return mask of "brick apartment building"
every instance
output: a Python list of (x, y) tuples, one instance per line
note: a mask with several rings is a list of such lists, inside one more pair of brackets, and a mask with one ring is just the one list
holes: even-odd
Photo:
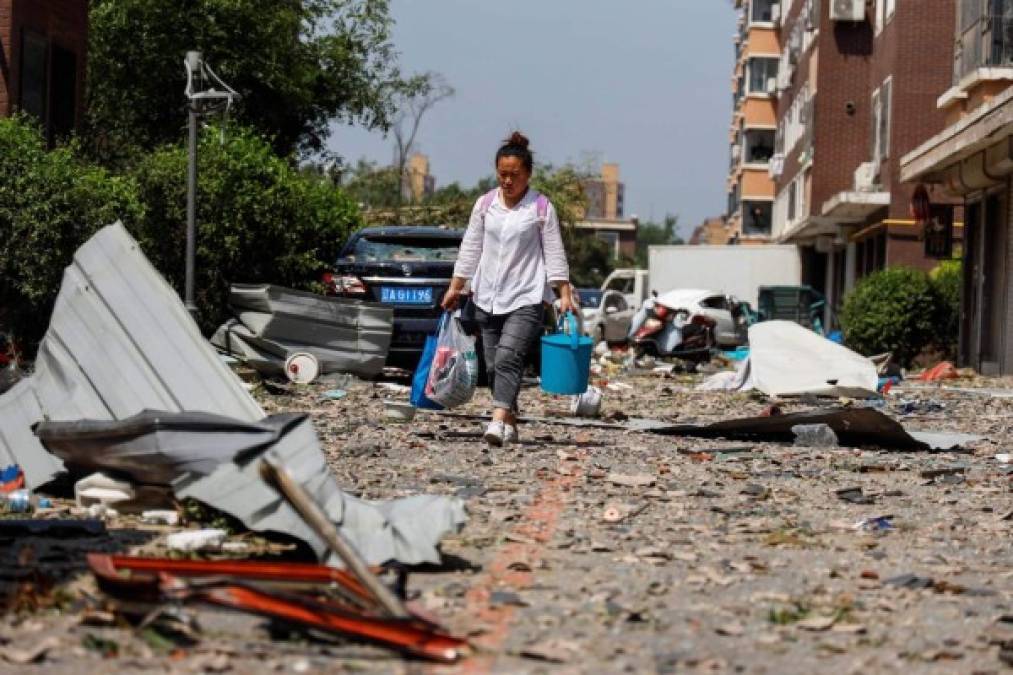
[(85, 67), (87, 50), (88, 0), (0, 0), (0, 111), (0, 115), (9, 115), (19, 110), (36, 116), (42, 123), (50, 142), (69, 133), (77, 127), (82, 118), (84, 98)]
[(950, 84), (955, 0), (923, 2), (887, 0), (782, 0), (779, 10), (779, 34), (783, 48), (777, 68), (777, 130), (771, 168), (775, 183), (772, 235), (776, 241), (796, 243), (802, 250), (802, 281), (827, 294), (828, 316), (860, 277), (888, 266), (902, 265), (931, 269), (939, 262), (925, 256), (920, 227), (910, 215), (913, 186), (899, 181), (899, 158), (946, 125), (946, 115), (934, 107), (938, 92)]
[(770, 241), (775, 187), (770, 171), (770, 162), (774, 152), (777, 107), (776, 76), (781, 50), (778, 32), (779, 4), (777, 0), (735, 0), (735, 7), (740, 10), (735, 41), (735, 69), (732, 80), (732, 122), (730, 130), (730, 164), (727, 182), (728, 202), (723, 241), (717, 229), (708, 233), (714, 243), (765, 243)]
[(955, 27), (944, 50), (950, 59), (947, 81), (930, 92), (938, 98), (924, 113), (945, 116), (947, 126), (936, 134), (922, 133), (920, 144), (901, 159), (901, 178), (911, 185), (923, 185), (935, 203), (955, 197), (963, 202), (964, 237), (959, 360), (987, 375), (1013, 375), (1013, 204), (1013, 54), (1013, 0), (956, 0)]

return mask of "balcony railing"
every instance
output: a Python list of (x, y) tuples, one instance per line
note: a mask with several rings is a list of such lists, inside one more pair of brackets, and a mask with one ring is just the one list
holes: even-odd
[(954, 74), (954, 84), (958, 83), (971, 72), (981, 67), (1013, 67), (1013, 11), (1003, 15), (997, 14), (986, 14), (975, 19), (960, 32), (956, 39)]

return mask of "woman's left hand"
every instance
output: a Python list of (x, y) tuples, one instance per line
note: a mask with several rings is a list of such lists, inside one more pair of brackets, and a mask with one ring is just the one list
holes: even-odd
[(559, 310), (562, 315), (571, 311), (571, 313), (575, 312), (575, 308), (572, 297), (570, 285), (566, 284), (560, 287)]

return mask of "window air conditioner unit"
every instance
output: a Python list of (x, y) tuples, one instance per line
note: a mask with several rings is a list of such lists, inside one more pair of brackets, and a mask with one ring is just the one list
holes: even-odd
[(733, 159), (738, 159), (741, 155), (741, 145), (737, 144), (731, 146), (731, 155)]
[(865, 20), (866, 10), (865, 0), (832, 0), (830, 8), (830, 19), (834, 21), (851, 22), (860, 22)]
[(861, 192), (873, 192), (876, 188), (876, 181), (879, 170), (879, 165), (875, 162), (866, 162), (859, 165), (854, 174), (854, 190)]
[(768, 77), (766, 84), (766, 93), (773, 94), (777, 92), (778, 88), (778, 82), (777, 77)]
[(772, 156), (768, 165), (768, 173), (769, 177), (776, 180), (780, 177), (783, 171), (784, 161), (784, 154), (778, 153)]
[(771, 20), (775, 25), (780, 23), (781, 13), (781, 9), (779, 4), (774, 4), (771, 8)]

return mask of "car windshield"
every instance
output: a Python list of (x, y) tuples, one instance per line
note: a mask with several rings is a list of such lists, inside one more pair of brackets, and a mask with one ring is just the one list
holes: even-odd
[(352, 250), (345, 256), (345, 260), (364, 262), (392, 261), (401, 262), (456, 262), (460, 244), (459, 240), (444, 237), (372, 236), (363, 236), (356, 241)]
[(595, 309), (599, 307), (603, 296), (603, 291), (595, 289), (579, 289), (578, 293), (580, 297), (580, 304), (582, 308), (589, 309)]

